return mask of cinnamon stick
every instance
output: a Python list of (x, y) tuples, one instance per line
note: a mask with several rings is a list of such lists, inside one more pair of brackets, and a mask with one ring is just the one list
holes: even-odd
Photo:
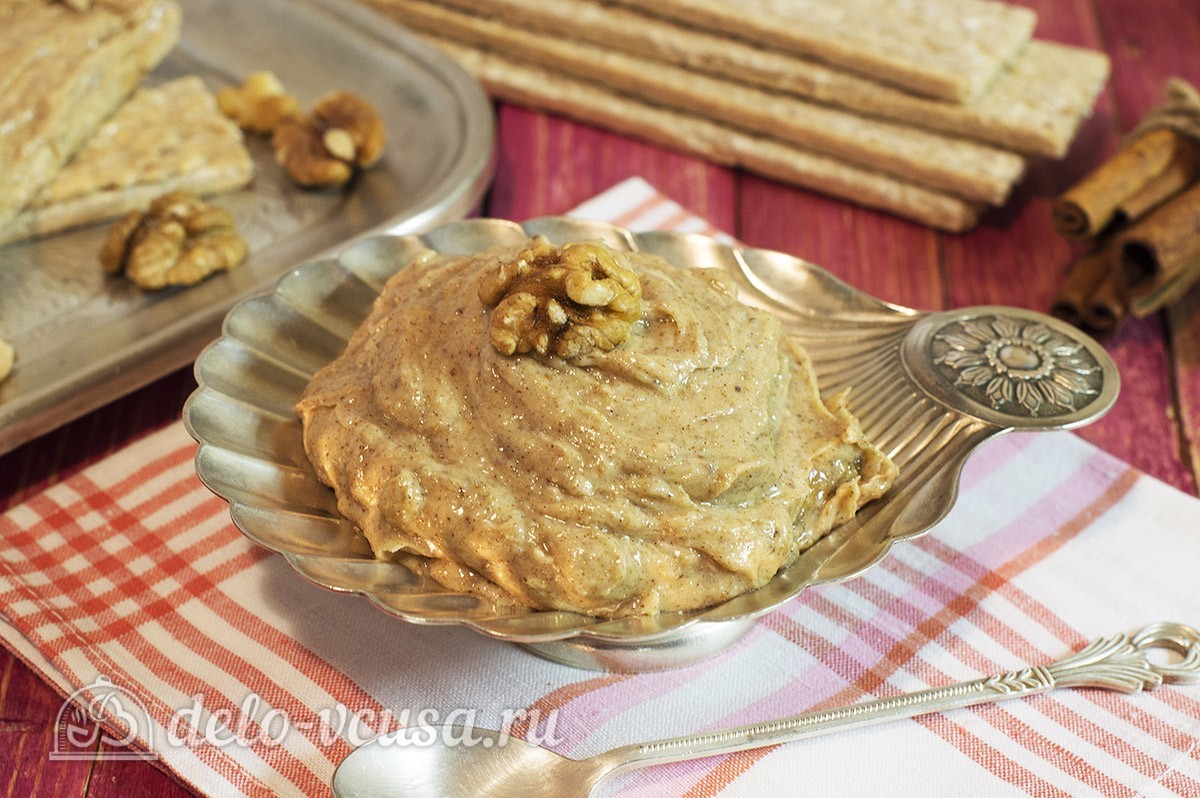
[(1178, 299), (1200, 276), (1200, 182), (1178, 194), (1118, 236), (1118, 262), (1131, 291), (1131, 308), (1136, 315), (1144, 316)]
[(1056, 230), (1074, 241), (1096, 236), (1112, 223), (1123, 203), (1131, 203), (1134, 211), (1166, 192), (1168, 197), (1191, 180), (1183, 177), (1200, 172), (1200, 154), (1194, 144), (1174, 129), (1163, 127), (1151, 129), (1135, 138), (1115, 155), (1070, 188), (1056, 199), (1051, 209)]
[(1085, 327), (1089, 299), (1106, 279), (1111, 270), (1111, 252), (1106, 247), (1093, 247), (1076, 258), (1069, 267), (1066, 275), (1051, 305), (1049, 313), (1077, 327)]
[(1116, 267), (1114, 254), (1110, 250), (1105, 260), (1110, 267), (1105, 276), (1096, 286), (1088, 298), (1083, 313), (1084, 326), (1096, 335), (1104, 335), (1114, 332), (1122, 323), (1129, 310), (1128, 288), (1122, 270)]
[(1180, 137), (1178, 157), (1173, 158), (1163, 171), (1149, 180), (1142, 188), (1118, 204), (1115, 215), (1120, 219), (1131, 221), (1137, 220), (1196, 181), (1200, 176), (1200, 150), (1194, 140)]

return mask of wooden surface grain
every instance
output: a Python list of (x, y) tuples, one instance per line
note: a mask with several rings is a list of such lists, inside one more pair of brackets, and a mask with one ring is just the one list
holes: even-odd
[[(1085, 124), (1069, 154), (1060, 161), (1037, 160), (1007, 206), (989, 213), (980, 228), (964, 236), (951, 236), (561, 119), (511, 106), (498, 107), (498, 172), (482, 212), (516, 220), (564, 211), (625, 178), (640, 175), (675, 200), (750, 245), (784, 251), (819, 264), (850, 283), (882, 299), (923, 310), (993, 302), (1046, 310), (1072, 250), (1051, 228), (1049, 200), (1116, 149), (1122, 133), (1157, 102), (1164, 79), (1177, 75), (1200, 85), (1200, 6), (1189, 0), (1021, 0), (1039, 13), (1038, 37), (1106, 50), (1113, 60), (1113, 74), (1092, 118)], [(1183, 492), (1196, 494), (1200, 439), (1200, 292), (1194, 292), (1168, 312), (1129, 322), (1104, 343), (1122, 371), (1122, 392), (1112, 413), (1078, 434)], [(191, 792), (151, 763), (107, 760), (100, 751), (92, 761), (49, 761), (52, 728), (62, 698), (25, 664), (0, 649), (0, 795), (173, 796)], [(181, 370), (0, 458), (0, 510), (7, 507), (151, 430), (176, 419), (194, 383), (189, 370)]]

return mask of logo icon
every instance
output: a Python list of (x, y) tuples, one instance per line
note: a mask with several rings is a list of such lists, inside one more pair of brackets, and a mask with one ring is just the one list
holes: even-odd
[[(115, 684), (106, 677), (101, 676), (92, 683), (80, 688), (68, 696), (56, 714), (53, 741), (49, 759), (56, 760), (92, 759), (97, 756), (98, 746), (104, 746), (103, 757), (107, 759), (156, 759), (154, 740), (154, 728), (145, 705), (129, 691)], [(139, 736), (144, 742), (144, 749), (138, 745)]]

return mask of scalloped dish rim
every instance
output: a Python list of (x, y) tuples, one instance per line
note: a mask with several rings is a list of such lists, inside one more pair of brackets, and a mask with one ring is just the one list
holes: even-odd
[[(888, 556), (894, 543), (926, 534), (955, 505), (960, 472), (969, 454), (985, 439), (1009, 430), (989, 423), (982, 438), (951, 453), (948, 464), (948, 495), (942, 497), (944, 507), (926, 526), (896, 535), (891, 529), (840, 572), (822, 576), (814, 575), (831, 557), (821, 560), (809, 578), (803, 578), (777, 598), (730, 616), (708, 617), (736, 601), (754, 603), (747, 597), (768, 589), (792, 566), (787, 566), (762, 587), (709, 607), (684, 613), (665, 613), (688, 618), (666, 628), (641, 634), (597, 627), (636, 623), (638, 617), (607, 619), (560, 611), (535, 610), (525, 613), (484, 617), (429, 615), (388, 606), (384, 593), (330, 583), (307, 573), (299, 559), (315, 555), (272, 546), (236, 523), (235, 505), (255, 506), (224, 494), (206, 476), (201, 466), (206, 447), (225, 449), (197, 433), (191, 418), (197, 398), (211, 389), (202, 374), (207, 359), (217, 357), (217, 346), (230, 336), (230, 321), (250, 302), (277, 292), (285, 279), (302, 279), (304, 272), (331, 261), (341, 270), (357, 276), (343, 261), (348, 255), (383, 239), (415, 239), (432, 249), (438, 249), (436, 240), (483, 236), (496, 244), (498, 235), (533, 234), (538, 232), (576, 230), (581, 238), (603, 234), (606, 239), (642, 250), (642, 242), (653, 240), (660, 244), (650, 251), (662, 249), (662, 242), (678, 242), (724, 251), (745, 269), (748, 255), (779, 259), (821, 281), (825, 289), (845, 292), (847, 298), (863, 305), (862, 314), (906, 321), (909, 327), (930, 314), (881, 301), (856, 289), (816, 265), (784, 253), (727, 244), (702, 234), (661, 231), (633, 232), (613, 224), (561, 216), (535, 218), (522, 224), (504, 220), (483, 218), (449, 222), (419, 234), (375, 236), (360, 240), (332, 255), (306, 261), (279, 279), (268, 292), (236, 304), (226, 316), (221, 337), (209, 344), (195, 361), (196, 388), (182, 411), (185, 428), (198, 443), (195, 460), (197, 474), (208, 489), (230, 503), (231, 518), (241, 533), (256, 544), (283, 555), (292, 569), (311, 582), (331, 590), (362, 595), (384, 612), (407, 622), (422, 625), (463, 625), (490, 638), (520, 644), (547, 643), (575, 639), (616, 645), (651, 644), (668, 640), (704, 624), (749, 623), (789, 602), (809, 587), (857, 578)], [(579, 625), (524, 633), (514, 629), (488, 628), (492, 622), (511, 622), (517, 628), (521, 618), (551, 615), (580, 619)], [(778, 311), (779, 297), (763, 293), (768, 308)], [(798, 312), (813, 307), (793, 298)], [(838, 527), (815, 545), (831, 539), (842, 527)], [(852, 535), (831, 553), (839, 552)], [(889, 502), (890, 494), (876, 503)]]

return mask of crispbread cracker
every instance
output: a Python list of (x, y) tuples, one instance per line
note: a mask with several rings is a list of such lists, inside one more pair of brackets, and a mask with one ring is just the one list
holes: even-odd
[(158, 64), (178, 39), (181, 12), (172, 0), (110, 0), (85, 12), (75, 12), (64, 4), (42, 0), (14, 0), (0, 6), (0, 118), (5, 124), (0, 130), (0, 226), (8, 223), (52, 177), (152, 68)]
[(140, 88), (97, 132), (10, 225), (0, 230), (0, 243), (41, 235), (108, 218), (145, 206), (154, 198), (172, 190), (186, 190), (201, 194), (228, 190), (248, 184), (253, 174), (253, 163), (238, 126), (218, 111), (215, 98), (199, 77), (189, 76), (154, 87)]
[(972, 200), (1001, 205), (1024, 170), (1025, 162), (1019, 155), (986, 145), (858, 115), (801, 100), (590, 45), (540, 35), (494, 20), (481, 18), (422, 2), (404, 2), (405, 21), (413, 28), (568, 73), (574, 77), (601, 84), (639, 100), (701, 115), (719, 123), (774, 138), (875, 171)]
[(1010, 66), (1004, 70), (986, 93), (972, 104), (958, 105), (916, 97), (897, 91), (879, 91), (875, 85), (864, 81), (841, 87), (839, 104), (862, 112), (908, 122), (952, 134), (960, 135), (1030, 154), (1059, 158), (1065, 155), (1081, 124), (1091, 113), (1097, 98), (1109, 75), (1110, 61), (1106, 53), (1034, 39)]
[(894, 214), (934, 228), (954, 232), (966, 231), (977, 224), (983, 205), (827, 158), (765, 137), (747, 134), (723, 125), (640, 102), (593, 84), (491, 53), (483, 52), (426, 34), (426, 38), (445, 49), (482, 82), (494, 97), (571, 117), (730, 166), (741, 167), (755, 173)]
[[(580, 41), (658, 60), (692, 70), (777, 91), (792, 93), (818, 102), (943, 133), (959, 135), (1028, 154), (1059, 158), (1065, 154), (1083, 119), (1089, 115), (1109, 73), (1109, 58), (1102, 52), (1036, 40), (1031, 41), (977, 101), (964, 105), (921, 97), (826, 65), (683, 26), (629, 9), (587, 0), (443, 0), (443, 4), (480, 16), (563, 39)], [(403, 19), (422, 16), (423, 9), (409, 0), (366, 0), (370, 5)]]
[(1031, 39), (1037, 16), (1029, 9), (990, 0), (755, 0), (616, 0), (619, 4), (634, 7), (650, 14), (816, 59), (922, 95), (957, 102), (968, 102), (983, 92), (1002, 69)]

